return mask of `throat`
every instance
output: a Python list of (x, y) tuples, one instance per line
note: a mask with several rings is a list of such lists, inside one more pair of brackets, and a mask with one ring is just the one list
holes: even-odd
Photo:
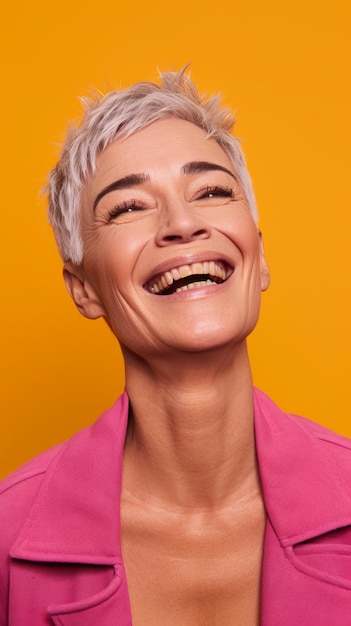
[(178, 393), (176, 406), (168, 394), (156, 412), (153, 402), (148, 407), (144, 401), (131, 399), (133, 408), (126, 440), (125, 463), (131, 460), (129, 467), (137, 467), (144, 494), (148, 491), (147, 485), (152, 485), (151, 491), (155, 489), (160, 500), (170, 502), (179, 507), (202, 506), (211, 508), (224, 501), (235, 492), (241, 492), (242, 486), (257, 486), (256, 461), (253, 430), (253, 412), (250, 393), (241, 393), (229, 403), (225, 401), (224, 394), (219, 395), (211, 393), (197, 394), (189, 388), (187, 394), (183, 388), (183, 393)]

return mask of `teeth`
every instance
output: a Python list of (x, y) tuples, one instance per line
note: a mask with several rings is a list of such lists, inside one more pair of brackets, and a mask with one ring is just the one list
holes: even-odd
[[(203, 263), (199, 262), (174, 268), (157, 277), (154, 283), (150, 286), (150, 290), (152, 293), (159, 294), (170, 287), (175, 281), (194, 275), (201, 275), (208, 274), (213, 277), (225, 280), (227, 276), (225, 267), (221, 261), (204, 261)], [(189, 289), (194, 289), (215, 283), (216, 282), (209, 279), (205, 283), (205, 281), (194, 282), (176, 289), (177, 292), (181, 291), (185, 291)]]
[(192, 273), (195, 274), (202, 274), (203, 272), (203, 264), (201, 263), (195, 263), (191, 265)]
[(193, 273), (190, 266), (188, 265), (184, 265), (179, 268), (179, 273), (181, 278), (184, 278), (189, 276)]
[(168, 285), (172, 285), (173, 281), (173, 277), (171, 272), (169, 271), (165, 272), (165, 275), (164, 275)]
[(176, 292), (179, 292), (201, 288), (205, 285), (213, 285), (218, 284), (208, 279), (206, 282), (202, 281), (191, 283), (187, 285), (185, 285), (176, 289)]
[(174, 281), (179, 280), (180, 278), (180, 274), (178, 269), (176, 268), (175, 268), (171, 270), (171, 273), (173, 277)]

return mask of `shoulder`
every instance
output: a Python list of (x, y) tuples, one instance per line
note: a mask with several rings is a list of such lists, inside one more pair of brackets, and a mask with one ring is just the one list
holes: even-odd
[(32, 506), (39, 488), (50, 466), (61, 452), (67, 442), (57, 445), (37, 456), (22, 466), (0, 482), (0, 525), (2, 541), (1, 540), (0, 550), (7, 552), (18, 532), (25, 520), (29, 511)]
[(307, 418), (293, 414), (286, 414), (288, 418), (298, 426), (321, 441), (328, 443), (332, 446), (337, 446), (351, 451), (351, 439), (343, 435), (337, 433), (326, 427)]
[[(323, 451), (328, 450), (328, 454), (350, 463), (351, 439), (335, 432), (305, 417), (283, 411), (266, 395), (261, 391), (255, 388), (254, 392), (255, 410), (255, 427), (257, 436), (272, 447), (276, 441), (279, 446), (284, 446), (285, 450), (294, 449), (297, 456), (311, 449)], [(324, 456), (320, 456), (321, 462)]]
[[(39, 491), (50, 489), (53, 482), (53, 476), (62, 476), (66, 480), (72, 468), (72, 459), (77, 461), (82, 458), (88, 463), (91, 455), (101, 454), (105, 446), (110, 445), (111, 439), (116, 438), (120, 430), (124, 432), (124, 424), (127, 417), (128, 399), (124, 393), (111, 408), (106, 411), (91, 425), (79, 431), (70, 438), (45, 451), (26, 463), (0, 482), (0, 525), (1, 541), (0, 550), (4, 550), (4, 541), (8, 547), (13, 541), (37, 498)], [(75, 477), (71, 475), (71, 482)]]
[(54, 460), (60, 453), (65, 444), (59, 444), (31, 460), (0, 482), (0, 608), (0, 621), (5, 618), (8, 595), (8, 577), (10, 558), (10, 551), (34, 504), (38, 492), (49, 467)]
[(269, 396), (257, 388), (254, 388), (254, 393), (255, 413), (262, 413), (273, 423), (275, 422), (281, 426), (284, 422), (281, 420), (286, 420), (297, 427), (309, 432), (317, 437), (340, 445), (344, 444), (348, 447), (351, 447), (351, 439), (345, 436), (336, 433), (330, 429), (306, 417), (287, 412), (278, 407)]
[[(22, 535), (39, 535), (40, 541), (46, 543), (47, 537), (64, 535), (66, 528), (62, 530), (65, 524), (69, 526), (67, 533), (71, 537), (73, 515), (77, 517), (77, 511), (81, 511), (81, 524), (77, 524), (77, 542), (84, 521), (90, 518), (87, 508), (94, 499), (90, 494), (101, 494), (107, 483), (115, 481), (107, 481), (110, 474), (116, 479), (118, 473), (113, 464), (120, 464), (128, 415), (128, 398), (124, 393), (111, 408), (104, 412), (96, 422), (82, 430), (66, 441), (55, 446), (42, 453), (24, 465), (0, 482), (0, 624), (5, 613), (8, 600), (8, 584), (11, 552)], [(47, 531), (44, 539), (43, 527)], [(100, 518), (96, 514), (92, 520)], [(111, 498), (107, 497), (105, 502), (109, 502)]]
[(52, 460), (60, 451), (65, 444), (66, 443), (60, 443), (45, 451), (30, 460), (6, 477), (0, 482), (0, 496), (5, 494), (17, 485), (19, 486), (23, 483), (31, 480), (31, 479), (44, 474)]
[(334, 529), (350, 525), (351, 513), (351, 441), (308, 419), (281, 411), (264, 393), (255, 390), (255, 436), (258, 464), (267, 514), (274, 529), (282, 545), (289, 546), (326, 533)]

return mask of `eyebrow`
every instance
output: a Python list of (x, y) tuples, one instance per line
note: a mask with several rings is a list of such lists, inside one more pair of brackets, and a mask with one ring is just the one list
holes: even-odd
[(113, 191), (118, 190), (124, 189), (135, 186), (140, 185), (146, 182), (150, 181), (150, 177), (145, 174), (132, 174), (124, 177), (112, 183), (103, 189), (96, 197), (93, 206), (93, 211), (95, 212), (97, 205), (102, 198), (107, 194)]
[(181, 173), (182, 175), (202, 173), (208, 171), (215, 171), (217, 170), (222, 171), (228, 174), (235, 180), (237, 180), (233, 172), (225, 167), (215, 163), (204, 161), (192, 161), (185, 164), (181, 169)]
[[(95, 212), (97, 205), (104, 196), (111, 192), (128, 188), (143, 184), (150, 181), (150, 175), (137, 173), (135, 174), (131, 174), (115, 181), (100, 191), (96, 197), (93, 204), (93, 212)], [(187, 175), (196, 174), (209, 171), (214, 171), (218, 170), (230, 175), (235, 180), (237, 180), (236, 176), (227, 168), (218, 164), (205, 161), (192, 161), (182, 165), (180, 172), (181, 175)]]

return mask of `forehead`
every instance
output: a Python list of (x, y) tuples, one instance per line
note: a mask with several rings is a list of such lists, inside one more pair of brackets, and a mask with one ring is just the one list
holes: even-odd
[(209, 137), (204, 130), (190, 122), (176, 118), (171, 118), (155, 122), (125, 138), (118, 138), (110, 144), (98, 155), (95, 173), (90, 184), (95, 188), (109, 183), (116, 176), (121, 177), (136, 173), (146, 173), (151, 175), (170, 174), (178, 175), (183, 164), (193, 160), (209, 161), (220, 164), (234, 172), (230, 159), (215, 139)]

